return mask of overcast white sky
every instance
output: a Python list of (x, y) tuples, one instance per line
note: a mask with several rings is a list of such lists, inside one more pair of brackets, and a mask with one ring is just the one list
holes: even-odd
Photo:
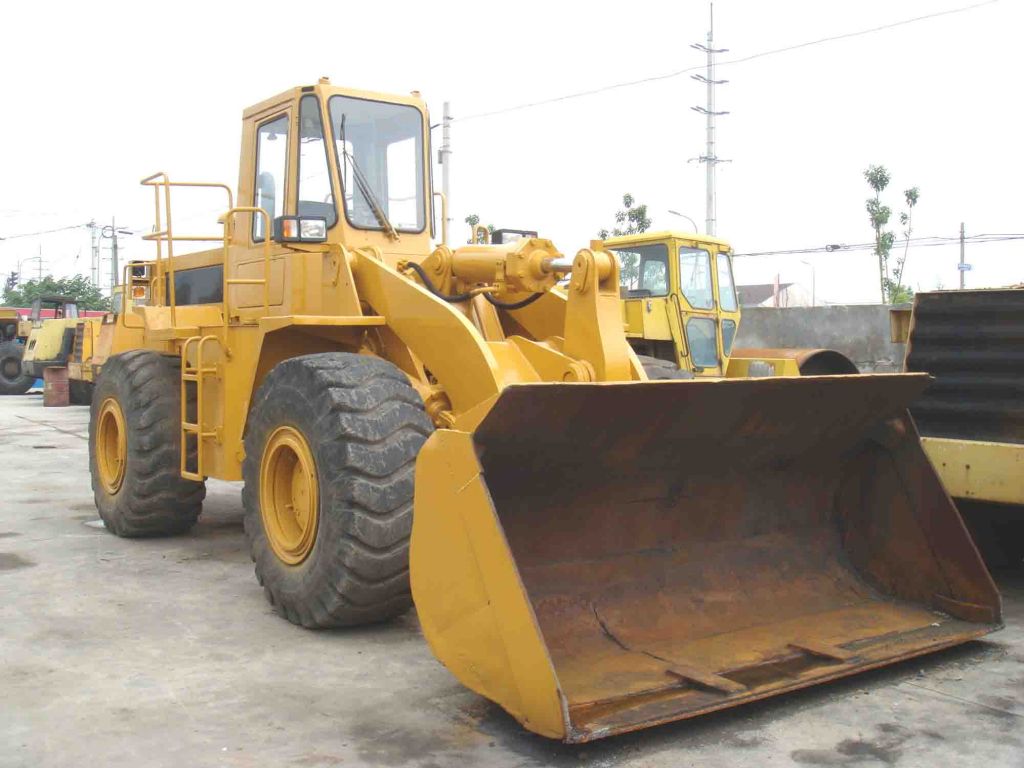
[[(702, 54), (688, 47), (707, 33), (706, 1), (423, 3), (221, 3), (180, 0), (172, 4), (94, 2), (15, 4), (5, 8), (5, 38), (0, 50), (0, 95), (5, 106), (0, 135), (0, 237), (117, 216), (118, 224), (141, 230), (151, 227), (152, 196), (136, 182), (158, 169), (180, 179), (237, 182), (240, 118), (243, 107), (326, 74), (337, 84), (401, 93), (420, 89), (439, 123), (442, 101), (451, 101), (455, 118), (703, 64)], [(860, 173), (870, 163), (885, 164), (894, 176), (888, 200), (896, 209), (907, 186), (921, 187), (914, 234), (955, 236), (963, 219), (969, 234), (1024, 232), (1019, 186), (1024, 175), (1024, 133), (1018, 81), (1024, 69), (1022, 2), (1001, 0), (975, 10), (721, 68), (730, 83), (720, 89), (719, 155), (735, 162), (719, 167), (719, 232), (741, 252), (867, 242), (871, 235), (863, 205), (869, 191)], [(686, 160), (703, 152), (704, 120), (689, 108), (704, 101), (703, 87), (685, 76), (453, 125), (452, 193), (456, 222), (472, 211), (496, 226), (536, 229), (572, 254), (611, 221), (624, 191), (648, 205), (656, 229), (684, 225), (666, 209), (680, 210), (704, 225), (704, 168)], [(971, 0), (862, 0), (855, 2), (720, 0), (715, 4), (716, 41), (732, 58), (970, 4)], [(739, 260), (738, 282), (810, 281), (809, 260), (816, 270), (818, 301), (859, 302), (877, 299), (877, 279), (870, 251)], [(0, 242), (0, 273), (42, 251), (48, 273), (89, 272), (89, 235), (85, 229)], [(1024, 240), (969, 246), (967, 286), (1002, 285), (1022, 281)], [(911, 249), (907, 277), (915, 289), (956, 286), (958, 246)], [(178, 213), (197, 231), (213, 231), (218, 201), (209, 197)], [(121, 241), (126, 255), (142, 256), (148, 247), (133, 238)]]

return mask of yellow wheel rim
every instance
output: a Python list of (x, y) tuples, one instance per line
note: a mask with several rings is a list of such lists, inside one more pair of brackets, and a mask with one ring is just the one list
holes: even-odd
[(260, 480), (260, 504), (262, 521), (269, 544), (278, 558), (287, 565), (299, 565), (309, 556), (316, 539), (319, 509), (318, 488), (315, 462), (306, 440), (298, 430), (290, 426), (281, 426), (274, 431), (267, 440), (261, 463)]
[(108, 494), (113, 495), (119, 491), (123, 482), (127, 458), (127, 436), (123, 412), (116, 399), (111, 397), (104, 400), (100, 407), (97, 425), (96, 458), (99, 477), (102, 486)]

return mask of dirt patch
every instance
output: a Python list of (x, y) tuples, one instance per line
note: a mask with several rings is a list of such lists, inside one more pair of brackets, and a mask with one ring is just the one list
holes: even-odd
[(7, 571), (36, 566), (36, 562), (15, 553), (0, 552), (0, 571)]
[(879, 734), (874, 738), (843, 739), (830, 749), (807, 749), (795, 750), (790, 754), (793, 761), (800, 764), (826, 766), (845, 766), (877, 762), (887, 765), (895, 765), (900, 758), (904, 744), (913, 737), (912, 732), (898, 725), (886, 723), (875, 726)]

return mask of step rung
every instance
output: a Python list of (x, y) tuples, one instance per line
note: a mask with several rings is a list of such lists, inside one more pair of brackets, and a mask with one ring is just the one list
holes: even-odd
[(205, 369), (192, 369), (187, 372), (183, 372), (181, 375), (182, 381), (199, 381), (201, 377), (216, 375), (217, 371), (215, 368), (207, 368)]
[(200, 427), (196, 424), (183, 422), (181, 426), (182, 428), (182, 432), (186, 434), (196, 435), (205, 438), (217, 438), (217, 431), (200, 431)]
[(185, 479), (201, 482), (204, 480), (204, 476), (200, 474), (189, 471), (181, 471), (180, 476)]

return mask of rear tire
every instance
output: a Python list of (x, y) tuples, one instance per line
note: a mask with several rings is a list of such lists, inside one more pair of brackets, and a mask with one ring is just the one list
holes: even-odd
[(94, 391), (94, 383), (80, 380), (69, 380), (69, 395), (71, 404), (76, 405), (90, 405), (91, 403)]
[(641, 363), (649, 380), (676, 380), (693, 379), (693, 374), (688, 371), (681, 370), (674, 362), (645, 355), (637, 355), (638, 359)]
[(411, 605), (407, 552), (412, 522), (413, 482), (416, 456), (433, 429), (419, 395), (399, 369), (383, 359), (348, 353), (303, 355), (283, 362), (271, 370), (254, 397), (245, 440), (244, 485), (245, 528), (258, 579), (273, 607), (292, 622), (313, 628), (354, 625), (386, 620), (405, 612)]
[(26, 393), (35, 381), (35, 377), (26, 374), (22, 367), (22, 358), (25, 346), (14, 340), (0, 342), (0, 395), (20, 395)]
[(111, 357), (104, 365), (92, 402), (89, 431), (90, 467), (96, 507), (107, 529), (119, 536), (128, 538), (180, 534), (191, 528), (200, 514), (205, 493), (205, 484), (180, 477), (180, 360), (145, 350), (136, 350)]

